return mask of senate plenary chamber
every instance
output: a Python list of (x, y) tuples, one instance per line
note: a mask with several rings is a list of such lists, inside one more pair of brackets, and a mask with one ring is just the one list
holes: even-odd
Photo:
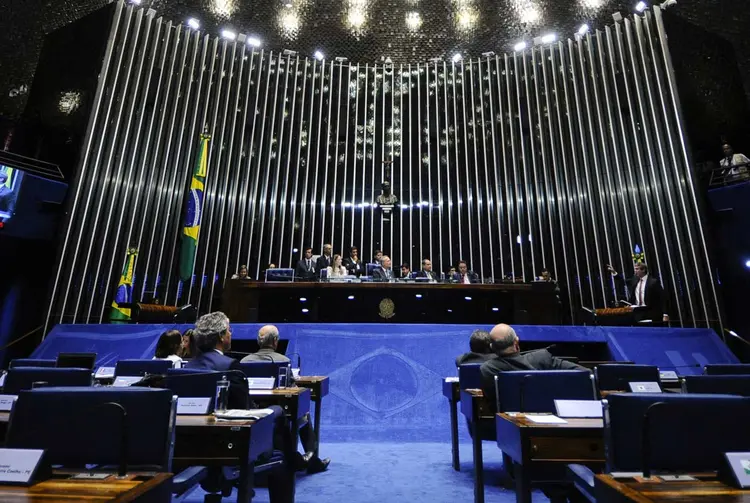
[(750, 502), (750, 157), (750, 3), (696, 0), (9, 0), (0, 6), (0, 502), (487, 503)]

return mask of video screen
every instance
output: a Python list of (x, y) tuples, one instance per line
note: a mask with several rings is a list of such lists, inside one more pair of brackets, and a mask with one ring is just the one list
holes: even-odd
[(4, 224), (12, 218), (14, 214), (20, 188), (24, 173), (11, 167), (0, 164), (0, 223)]

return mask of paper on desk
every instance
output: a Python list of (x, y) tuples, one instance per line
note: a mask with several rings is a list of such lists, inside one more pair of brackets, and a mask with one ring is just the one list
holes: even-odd
[(273, 390), (264, 390), (252, 389), (248, 391), (251, 396), (264, 395), (273, 395)]
[(567, 421), (558, 417), (554, 415), (532, 415), (526, 414), (526, 418), (535, 423), (544, 424), (566, 424)]
[(453, 383), (454, 382), (459, 382), (459, 378), (457, 377), (446, 377), (445, 380), (445, 382)]

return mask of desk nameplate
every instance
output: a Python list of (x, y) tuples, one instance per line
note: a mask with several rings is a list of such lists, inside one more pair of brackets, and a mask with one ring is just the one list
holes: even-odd
[(44, 467), (44, 450), (30, 449), (12, 449), (0, 448), (0, 484), (9, 484), (28, 485), (41, 478), (45, 478), (48, 474)]
[(17, 398), (17, 395), (10, 395), (0, 394), (0, 411), (7, 412), (11, 411), (14, 403)]

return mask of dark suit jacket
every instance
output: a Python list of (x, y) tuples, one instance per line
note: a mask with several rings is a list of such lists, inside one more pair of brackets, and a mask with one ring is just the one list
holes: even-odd
[(12, 214), (14, 209), (14, 193), (9, 189), (5, 186), (3, 184), (0, 188), (0, 211), (7, 213)]
[(317, 260), (316, 265), (316, 271), (321, 271), (332, 265), (333, 261), (333, 257), (326, 258), (324, 255), (320, 255)]
[(354, 261), (351, 257), (347, 257), (342, 261), (342, 265), (347, 269), (349, 275), (353, 275), (358, 277), (366, 272), (366, 267), (364, 263), (360, 260)]
[(305, 279), (310, 279), (315, 278), (318, 270), (316, 262), (311, 259), (311, 270), (309, 271), (307, 270), (306, 259), (302, 259), (297, 262), (295, 269), (295, 276)]
[(504, 371), (533, 370), (589, 370), (584, 367), (571, 362), (554, 357), (549, 351), (545, 349), (524, 353), (519, 353), (509, 356), (498, 357), (488, 360), (481, 366), (480, 370), (482, 377), (482, 387), (487, 404), (494, 414), (496, 408), (495, 393), (494, 376)]
[(430, 271), (429, 274), (427, 271), (421, 270), (416, 273), (416, 278), (428, 278), (432, 280), (438, 281), (439, 279), (439, 274), (434, 271)]
[[(372, 277), (374, 281), (388, 281), (388, 278), (386, 276), (386, 271), (382, 266), (378, 266), (372, 270)], [(392, 269), (390, 272), (391, 276), (390, 280), (397, 279)]]
[(497, 356), (493, 353), (481, 353), (467, 352), (457, 357), (455, 362), (457, 367), (463, 364), (478, 363), (483, 363), (488, 360), (495, 358)]
[[(467, 276), (468, 276), (471, 283), (477, 283), (479, 280), (478, 275), (474, 272), (469, 270), (468, 272), (467, 270)], [(460, 283), (463, 283), (463, 279), (460, 273), (456, 272), (453, 277), (453, 281)]]
[(214, 371), (232, 371), (227, 373), (226, 378), (230, 382), (229, 399), (229, 408), (238, 409), (256, 408), (256, 405), (250, 401), (249, 396), (248, 383), (241, 369), (240, 362), (234, 359), (221, 354), (213, 350), (208, 352), (202, 352), (190, 360), (185, 364), (185, 368), (203, 369)]
[[(647, 316), (657, 322), (661, 321), (664, 311), (663, 296), (663, 290), (659, 281), (650, 275), (649, 276), (646, 283), (644, 298), (644, 302), (647, 307), (648, 312)], [(624, 280), (627, 287), (628, 301), (633, 304), (637, 304), (636, 293), (636, 289), (640, 280), (636, 275), (626, 280), (620, 274), (613, 276), (620, 289)]]

